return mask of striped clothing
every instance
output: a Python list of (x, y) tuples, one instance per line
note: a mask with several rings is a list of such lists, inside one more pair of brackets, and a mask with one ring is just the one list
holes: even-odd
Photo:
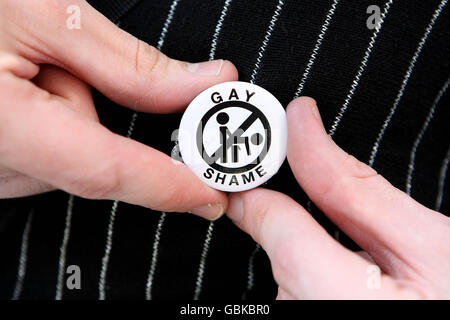
[[(450, 95), (448, 91), (450, 72), (450, 11), (445, 0), (387, 0), (365, 1), (331, 0), (128, 0), (124, 1), (92, 0), (93, 5), (122, 28), (161, 50), (171, 57), (193, 62), (218, 58), (228, 59), (237, 66), (241, 80), (255, 83), (269, 90), (285, 105), (296, 96), (307, 95), (316, 98), (326, 128), (338, 145), (375, 169), (392, 183), (426, 206), (450, 214), (450, 189), (447, 174), (450, 157)], [(192, 215), (175, 213), (166, 214), (119, 202), (86, 200), (58, 191), (33, 197), (0, 201), (0, 244), (2, 255), (0, 263), (0, 296), (5, 299), (35, 298), (52, 299), (115, 299), (119, 298), (148, 299), (196, 298), (201, 299), (234, 298), (275, 298), (276, 288), (267, 256), (249, 237), (238, 229), (225, 217), (212, 224)], [(133, 138), (169, 154), (173, 147), (171, 132), (178, 127), (181, 115), (137, 114), (110, 101), (97, 92), (93, 92), (101, 122), (113, 131)], [(307, 198), (285, 163), (281, 170), (265, 187), (284, 192), (309, 209), (316, 219), (334, 236), (351, 249), (359, 248), (335, 227)], [(70, 290), (65, 286), (66, 267), (77, 264), (81, 270), (81, 290)], [(370, 5), (377, 5), (380, 15), (375, 24), (371, 23)]]

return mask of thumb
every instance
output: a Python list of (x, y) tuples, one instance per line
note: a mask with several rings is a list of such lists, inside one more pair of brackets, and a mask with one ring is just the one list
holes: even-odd
[[(40, 62), (51, 63), (61, 66), (87, 82), (116, 102), (140, 111), (150, 111), (163, 113), (177, 111), (184, 107), (200, 92), (217, 83), (237, 79), (237, 71), (231, 62), (219, 60), (193, 64), (171, 59), (153, 47), (120, 29), (83, 0), (62, 0), (41, 2), (29, 1), (31, 6), (42, 14), (33, 13), (30, 17), (35, 24), (39, 22), (40, 28), (30, 28), (34, 33), (30, 39), (37, 38), (45, 53)], [(69, 28), (68, 20), (72, 15), (79, 15), (79, 28)]]

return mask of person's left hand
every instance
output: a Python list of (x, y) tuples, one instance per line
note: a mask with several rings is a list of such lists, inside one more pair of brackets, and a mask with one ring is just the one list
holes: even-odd
[(421, 298), (450, 299), (450, 218), (423, 206), (395, 187), (369, 167), (350, 156), (337, 146), (324, 130), (315, 102), (309, 98), (300, 98), (291, 103), (287, 109), (289, 131), (288, 160), (297, 180), (308, 195), (327, 216), (365, 251), (356, 253), (345, 248), (330, 236), (300, 205), (290, 198), (277, 192), (264, 189), (257, 189), (230, 196), (229, 217), (240, 227), (251, 235), (266, 251), (271, 261), (274, 276), (279, 286), (278, 299), (417, 299)]
[[(83, 198), (117, 200), (165, 212), (191, 212), (207, 219), (218, 219), (227, 207), (228, 199), (224, 193), (207, 186), (186, 166), (154, 148), (111, 131), (99, 122), (90, 87), (94, 87), (112, 101), (135, 111), (150, 113), (170, 113), (182, 111), (202, 90), (225, 81), (237, 80), (238, 72), (231, 62), (221, 60), (193, 63), (172, 59), (154, 47), (119, 28), (84, 0), (0, 0), (0, 199), (28, 196), (59, 189)], [(137, 114), (132, 112), (122, 128), (115, 128), (131, 137)], [(78, 27), (71, 24), (78, 11)], [(162, 47), (162, 37), (158, 46)]]

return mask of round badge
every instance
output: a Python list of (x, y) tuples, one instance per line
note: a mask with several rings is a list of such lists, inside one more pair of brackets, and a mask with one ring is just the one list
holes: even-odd
[(268, 91), (256, 85), (244, 82), (235, 81), (218, 84), (206, 90), (200, 94), (192, 101), (182, 117), (178, 135), (179, 148), (184, 163), (201, 179), (209, 186), (219, 190), (230, 192), (244, 191), (257, 187), (271, 178), (280, 168), (286, 156), (287, 134), (287, 125), (286, 114), (280, 102)]

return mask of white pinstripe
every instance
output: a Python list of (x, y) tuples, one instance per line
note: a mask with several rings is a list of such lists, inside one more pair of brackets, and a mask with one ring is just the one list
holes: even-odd
[(384, 10), (382, 14), (378, 25), (375, 29), (365, 53), (363, 59), (360, 64), (358, 71), (353, 81), (349, 92), (330, 129), (329, 134), (332, 137), (335, 133), (358, 87), (362, 76), (366, 68), (371, 55), (372, 51), (382, 27), (384, 21), (386, 17), (389, 12), (390, 8), (393, 3), (393, 0), (389, 0), (385, 5)]
[[(56, 290), (55, 299), (59, 301), (62, 297), (62, 289), (66, 256), (66, 248), (70, 237), (71, 221), (73, 202), (74, 200), (73, 195), (70, 195), (67, 206), (68, 210), (66, 218), (66, 226), (64, 232), (62, 244), (60, 250), (60, 255), (58, 265), (57, 285)], [(99, 285), (99, 299), (104, 300), (105, 296), (105, 282), (110, 253), (112, 246), (112, 237), (114, 224), (118, 201), (115, 201), (112, 206), (107, 232), (106, 244), (100, 273)], [(135, 122), (138, 115), (136, 111), (132, 116), (127, 133), (127, 137), (131, 136), (134, 129)], [(120, 28), (120, 20), (115, 25)]]
[[(268, 29), (264, 38), (263, 43), (258, 53), (258, 57), (253, 71), (251, 76), (250, 83), (255, 83), (257, 74), (258, 74), (263, 56), (268, 45), (276, 23), (281, 12), (282, 8), (284, 4), (284, 1), (280, 0), (273, 15), (269, 25)], [(259, 244), (257, 243), (254, 250), (251, 255), (249, 259), (248, 266), (248, 277), (247, 275), (248, 280), (245, 293), (243, 293), (243, 297), (246, 297), (249, 291), (251, 291), (254, 285), (254, 259), (257, 254), (261, 248)]]
[(57, 281), (56, 289), (55, 300), (61, 300), (63, 295), (63, 284), (66, 264), (67, 248), (68, 243), (70, 235), (72, 216), (74, 199), (74, 195), (69, 195), (69, 200), (68, 200), (66, 217), (65, 222), (65, 226), (62, 243), (60, 249), (60, 253), (58, 266)]
[(210, 222), (209, 226), (207, 230), (206, 237), (203, 246), (200, 259), (199, 267), (197, 275), (196, 284), (194, 292), (194, 296), (193, 298), (194, 300), (198, 300), (200, 296), (203, 286), (203, 279), (205, 272), (206, 265), (206, 261), (209, 251), (210, 246), (212, 239), (215, 224), (213, 223), (215, 222)]
[(164, 44), (165, 39), (170, 25), (173, 19), (174, 14), (177, 6), (179, 2), (179, 0), (173, 0), (167, 17), (163, 26), (157, 46), (157, 50), (161, 50)]
[[(107, 271), (110, 258), (110, 254), (112, 249), (112, 241), (114, 229), (114, 224), (118, 205), (120, 201), (114, 201), (111, 208), (107, 229), (106, 237), (106, 241), (104, 253), (102, 260), (98, 286), (99, 292), (99, 300), (105, 300), (106, 295), (105, 288)], [(130, 138), (134, 130), (135, 123), (138, 116), (138, 112), (133, 112), (127, 133), (127, 138)], [(120, 20), (116, 24), (117, 27), (120, 27)], [(70, 233), (70, 224), (68, 230)]]
[(261, 246), (257, 243), (254, 250), (253, 251), (250, 256), (248, 266), (247, 283), (246, 288), (242, 295), (242, 300), (247, 300), (248, 297), (248, 293), (253, 289), (255, 276), (254, 275), (254, 261), (257, 254), (261, 249)]
[[(198, 300), (202, 291), (204, 274), (205, 274), (206, 262), (210, 247), (213, 235), (215, 224), (213, 220), (209, 225), (207, 230), (200, 257), (199, 267), (197, 272), (196, 285), (194, 291), (194, 300)], [(223, 24), (225, 18), (232, 0), (226, 0), (223, 7), (221, 14), (216, 26), (211, 45), (210, 53), (209, 57), (211, 61), (215, 59), (215, 54), (219, 37)]]
[[(208, 227), (208, 228), (203, 246), (197, 275), (196, 286), (194, 292), (194, 300), (198, 300), (200, 296), (202, 290), (203, 284), (203, 278), (205, 273), (206, 261), (208, 254), (213, 235), (215, 223), (211, 222)], [(260, 68), (262, 59), (269, 43), (272, 34), (275, 26), (285, 1), (279, 0), (278, 4), (272, 17), (267, 31), (263, 41), (263, 43), (258, 52), (258, 56), (251, 77), (250, 82), (253, 83), (256, 81), (256, 77)], [(216, 42), (214, 39), (211, 47), (210, 58), (214, 60), (215, 46)], [(228, 8), (228, 4), (226, 0), (224, 8), (222, 12), (221, 19), (220, 18), (218, 24), (222, 25), (223, 21), (222, 17)], [(221, 26), (220, 28), (216, 27), (216, 32), (220, 32)], [(253, 270), (253, 265), (250, 269)], [(215, 36), (213, 39), (217, 38)]]
[[(114, 225), (118, 207), (119, 201), (115, 200), (113, 203), (111, 208), (107, 230), (105, 250), (104, 251), (104, 255), (102, 259), (98, 288), (99, 288), (99, 300), (105, 300), (106, 296), (105, 288), (106, 284), (106, 279), (112, 246), (112, 242), (114, 230)], [(130, 138), (134, 130), (135, 123), (139, 114), (135, 111), (132, 116), (126, 137)]]
[[(336, 9), (339, 2), (339, 0), (333, 0), (332, 5), (328, 12), (324, 23), (322, 26), (314, 48), (301, 79), (299, 86), (293, 98), (298, 98), (301, 94), (303, 90), (305, 84), (309, 76), (311, 70), (314, 64), (321, 46), (326, 33), (330, 24), (332, 20)], [(312, 213), (312, 203), (308, 198), (307, 207), (308, 212)]]
[(435, 206), (435, 210), (438, 211), (441, 209), (442, 202), (447, 173), (450, 160), (450, 146), (443, 161), (440, 172), (440, 175), (438, 187), (438, 193), (436, 199)]
[[(111, 252), (112, 248), (112, 239), (114, 230), (114, 226), (115, 218), (119, 201), (114, 201), (111, 209), (108, 227), (107, 232), (107, 236), (105, 249), (100, 273), (99, 286), (99, 299), (104, 300), (106, 296), (105, 291), (105, 287), (107, 271)], [(161, 34), (156, 48), (160, 51), (164, 43), (165, 39), (167, 33), (175, 11), (178, 4), (179, 0), (173, 0), (170, 8), (169, 13), (163, 26)], [(136, 111), (132, 116), (127, 133), (127, 137), (130, 138), (134, 130), (134, 128), (138, 115)], [(153, 261), (157, 262), (157, 258), (152, 258), (152, 263)], [(150, 270), (154, 270), (156, 266), (150, 268)], [(158, 254), (154, 252), (153, 255)], [(166, 215), (163, 212), (162, 215)], [(150, 289), (145, 290), (151, 290), (151, 286)]]
[(112, 207), (109, 218), (109, 221), (107, 229), (106, 245), (105, 246), (104, 255), (102, 259), (102, 262), (98, 287), (99, 289), (99, 300), (105, 300), (106, 294), (105, 290), (106, 276), (109, 263), (110, 255), (112, 248), (112, 240), (114, 228), (114, 224), (118, 206), (119, 202), (114, 200)]
[(209, 56), (210, 60), (214, 60), (215, 58), (215, 54), (217, 46), (219, 35), (225, 18), (227, 14), (228, 8), (232, 0), (226, 0), (219, 19), (215, 29), (211, 46), (210, 54)]
[(418, 148), (430, 123), (434, 116), (436, 108), (438, 105), (442, 97), (447, 90), (450, 83), (450, 78), (449, 78), (439, 92), (433, 103), (433, 104), (419, 133), (413, 145), (412, 149), (410, 153), (410, 162), (408, 168), (408, 172), (406, 180), (406, 192), (409, 196), (411, 194), (412, 180), (413, 174), (415, 169), (415, 165), (416, 155)]
[(28, 246), (32, 220), (34, 214), (33, 210), (29, 213), (23, 233), (19, 261), (16, 280), (14, 291), (11, 300), (18, 300), (22, 292), (23, 286), (23, 282), (26, 274), (28, 255)]
[(447, 3), (447, 0), (442, 0), (440, 4), (434, 13), (432, 18), (429, 24), (426, 29), (425, 33), (420, 41), (408, 68), (403, 80), (400, 90), (390, 111), (382, 126), (382, 127), (373, 146), (369, 162), (369, 166), (373, 166), (375, 159), (379, 149), (380, 144), (384, 136), (385, 132), (391, 121), (404, 94), (405, 90), (415, 66), (425, 44), (435, 24), (443, 9)]
[(314, 64), (321, 46), (325, 35), (331, 22), (337, 6), (340, 0), (333, 0), (333, 3), (327, 14), (325, 21), (321, 28), (321, 31), (316, 41), (315, 46), (313, 50), (302, 77), (297, 90), (294, 96), (295, 99), (300, 96), (302, 92), (311, 70)]
[(283, 0), (279, 0), (274, 13), (271, 19), (268, 29), (264, 38), (263, 43), (259, 50), (257, 60), (253, 71), (251, 75), (250, 82), (251, 83), (255, 83), (257, 75), (261, 66), (262, 59), (269, 43), (275, 26), (282, 9), (284, 2)]
[[(166, 219), (167, 213), (161, 212), (160, 216), (155, 233), (153, 244), (153, 248), (150, 267), (149, 272), (147, 279), (146, 287), (145, 296), (147, 300), (152, 300), (152, 292), (155, 274), (158, 262), (160, 240), (162, 232)], [(162, 49), (169, 27), (172, 22), (179, 0), (173, 0), (173, 1), (170, 7), (169, 12), (162, 29), (158, 43), (157, 47), (158, 51)]]
[[(112, 248), (112, 241), (114, 229), (114, 225), (116, 213), (117, 213), (118, 201), (114, 201), (111, 209), (109, 222), (108, 226), (106, 244), (104, 254), (102, 261), (102, 265), (100, 274), (99, 287), (99, 299), (104, 300), (106, 296), (105, 291), (106, 278), (110, 255)], [(161, 50), (165, 40), (166, 35), (174, 14), (176, 7), (178, 4), (179, 0), (173, 0), (169, 12), (168, 16), (165, 22), (157, 45), (157, 49)], [(134, 130), (135, 123), (139, 114), (136, 111), (132, 116), (126, 137), (130, 138)], [(157, 258), (153, 259), (151, 260), (157, 262)], [(154, 270), (156, 267), (151, 268), (150, 270)], [(157, 253), (153, 253), (153, 255), (157, 255)], [(163, 212), (162, 215), (166, 215)], [(150, 291), (151, 289), (145, 289)]]

